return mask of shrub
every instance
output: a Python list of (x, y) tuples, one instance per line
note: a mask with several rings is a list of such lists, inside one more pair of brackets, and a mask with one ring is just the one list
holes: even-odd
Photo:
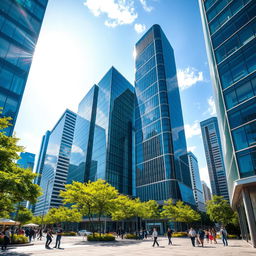
[[(239, 237), (236, 235), (232, 234), (228, 234), (228, 239), (236, 239)], [(221, 239), (221, 235), (218, 234), (216, 237), (217, 239)]]
[[(29, 242), (28, 237), (27, 237), (23, 235), (18, 235), (14, 234), (11, 239), (11, 244), (22, 244), (27, 243)], [(0, 238), (0, 244), (2, 244), (3, 240), (3, 236), (1, 237)]]
[(187, 237), (187, 233), (185, 232), (174, 232), (172, 235), (172, 237)]
[(137, 235), (133, 234), (127, 234), (123, 237), (126, 239), (139, 239), (139, 237)]
[(95, 233), (93, 237), (93, 234), (87, 236), (87, 241), (115, 241), (115, 236), (114, 236), (111, 234), (102, 234), (100, 235), (99, 233)]
[(65, 236), (75, 236), (78, 234), (76, 232), (72, 231), (68, 232), (63, 232), (62, 235)]

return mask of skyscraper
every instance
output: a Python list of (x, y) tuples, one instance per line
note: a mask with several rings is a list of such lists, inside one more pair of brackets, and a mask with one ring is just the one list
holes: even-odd
[(48, 145), (49, 139), (51, 132), (49, 131), (47, 131), (43, 137), (42, 140), (40, 148), (40, 150), (37, 161), (36, 172), (37, 176), (35, 180), (35, 184), (40, 185), (42, 173), (45, 160), (46, 153)]
[(71, 149), (73, 141), (73, 136), (75, 127), (76, 119), (76, 114), (69, 110), (66, 110), (52, 130), (50, 134), (45, 157), (40, 185), (44, 193), (39, 197), (38, 201), (35, 206), (35, 215), (42, 215), (46, 213), (50, 208), (55, 207), (62, 205), (62, 200), (59, 196), (60, 190), (64, 190), (66, 185), (69, 166), (70, 154)]
[(9, 116), (13, 118), (12, 122), (13, 126), (8, 127), (6, 130), (7, 135), (12, 135), (22, 98), (31, 64), (35, 47), (39, 34), (44, 15), (48, 0), (1, 0), (0, 3), (0, 80), (0, 107), (3, 108), (1, 116)]
[(20, 155), (21, 158), (17, 161), (17, 164), (21, 167), (25, 169), (29, 169), (33, 171), (35, 160), (35, 154), (28, 152), (21, 152)]
[(93, 86), (80, 103), (79, 106), (72, 150), (68, 180), (69, 184), (73, 180), (77, 180), (81, 182), (93, 181), (100, 178), (105, 180), (118, 189), (120, 193), (132, 195), (132, 183), (134, 170), (132, 161), (133, 151), (132, 143), (134, 108), (134, 88), (113, 66), (105, 75), (98, 84)]
[(187, 151), (182, 112), (173, 50), (168, 40), (159, 25), (153, 25), (136, 44), (136, 58), (135, 62), (136, 66), (135, 82), (136, 100), (135, 112), (136, 152), (136, 185), (137, 195), (143, 200), (155, 199), (160, 202), (170, 198), (174, 200), (181, 200), (194, 205), (195, 204), (193, 195), (189, 168), (188, 164)]
[(227, 175), (230, 199), (232, 207), (238, 211), (241, 225), (242, 237), (256, 247), (256, 178), (256, 83), (256, 31), (255, 27), (256, 5), (256, 1), (252, 0), (230, 1), (204, 0), (199, 0), (201, 14), (212, 81), (215, 91), (216, 105), (223, 145), (224, 158)]
[(219, 130), (217, 118), (213, 117), (203, 121), (200, 123), (204, 146), (209, 175), (210, 179), (211, 187), (213, 196), (214, 195), (222, 196), (229, 201), (229, 197), (227, 185), (226, 175), (223, 158), (222, 149)]
[(193, 192), (197, 208), (200, 211), (205, 211), (205, 202), (203, 192), (202, 184), (201, 182), (199, 170), (198, 163), (196, 156), (191, 152), (188, 152), (188, 159), (190, 171)]
[(210, 189), (207, 184), (203, 181), (202, 180), (202, 184), (204, 199), (206, 203), (207, 201), (212, 199), (212, 195)]

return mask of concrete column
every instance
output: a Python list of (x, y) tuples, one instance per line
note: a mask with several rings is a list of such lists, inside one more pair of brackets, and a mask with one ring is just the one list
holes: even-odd
[(243, 188), (242, 193), (243, 201), (245, 209), (247, 221), (248, 222), (249, 230), (251, 238), (251, 242), (254, 248), (255, 246), (256, 248), (256, 226), (255, 219), (252, 207), (250, 198), (249, 193), (247, 188)]

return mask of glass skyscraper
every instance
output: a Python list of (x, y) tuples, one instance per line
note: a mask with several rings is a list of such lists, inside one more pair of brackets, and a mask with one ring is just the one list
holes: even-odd
[(39, 34), (48, 0), (1, 0), (0, 3), (0, 107), (3, 108), (1, 116), (9, 116), (13, 118), (12, 123), (14, 125), (9, 127), (5, 130), (8, 135), (12, 135), (17, 116), (21, 102), (31, 64), (35, 47)]
[(74, 180), (85, 182), (89, 180), (94, 181), (100, 178), (105, 180), (118, 189), (120, 193), (132, 195), (133, 175), (134, 171), (132, 158), (133, 154), (133, 131), (134, 105), (134, 88), (113, 66), (105, 75), (98, 84), (93, 86), (83, 99), (79, 105), (73, 145), (72, 147), (68, 181), (70, 183)]
[(146, 33), (136, 44), (136, 58), (135, 62), (136, 66), (135, 83), (136, 99), (135, 114), (136, 168), (136, 186), (137, 196), (144, 201), (152, 199), (162, 202), (167, 199), (180, 200), (195, 205), (188, 162), (187, 151), (180, 97), (177, 79), (175, 62), (173, 49), (159, 25), (153, 25)]
[(25, 169), (29, 169), (33, 171), (35, 160), (35, 154), (28, 152), (21, 152), (20, 155), (21, 158), (17, 161), (17, 164), (21, 167)]
[(228, 183), (230, 199), (232, 207), (238, 211), (241, 225), (242, 236), (256, 248), (256, 71), (256, 0), (199, 0), (201, 14), (212, 80), (215, 91), (217, 112), (220, 125), (220, 132), (222, 136), (224, 158)]
[(65, 189), (65, 186), (67, 182), (68, 171), (69, 167), (70, 155), (72, 145), (75, 126), (76, 120), (76, 114), (69, 110), (66, 110), (55, 126), (51, 131), (48, 143), (44, 162), (43, 166), (42, 175), (40, 183), (43, 193), (38, 199), (38, 201), (35, 206), (35, 215), (44, 215), (50, 208), (54, 207), (58, 207), (62, 204), (62, 200), (59, 196), (60, 191)]
[(229, 202), (229, 196), (227, 184), (226, 173), (224, 165), (223, 157), (222, 148), (219, 129), (218, 122), (216, 117), (213, 117), (203, 121), (200, 123), (205, 153), (210, 180), (212, 192), (213, 195), (223, 196)]
[(204, 198), (202, 185), (200, 177), (198, 162), (197, 158), (196, 157), (192, 152), (188, 152), (188, 159), (190, 171), (193, 192), (196, 204), (198, 210), (204, 212), (206, 211), (205, 206), (205, 202)]
[(204, 181), (202, 181), (202, 184), (204, 199), (206, 203), (207, 201), (212, 199), (212, 195), (210, 189)]

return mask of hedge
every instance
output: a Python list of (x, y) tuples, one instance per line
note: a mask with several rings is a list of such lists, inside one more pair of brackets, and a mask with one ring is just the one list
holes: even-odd
[(187, 237), (187, 232), (174, 232), (172, 235), (172, 237)]
[(111, 234), (102, 234), (100, 235), (99, 233), (95, 233), (94, 235), (92, 234), (87, 236), (87, 241), (115, 241), (115, 236), (114, 236)]
[(78, 234), (76, 232), (72, 231), (68, 232), (63, 232), (62, 235), (65, 236), (75, 236)]
[[(11, 238), (11, 244), (24, 244), (29, 242), (28, 237), (24, 236), (25, 235), (20, 235), (14, 234)], [(4, 243), (3, 242), (3, 236), (1, 236), (0, 239), (0, 244)]]
[(123, 237), (126, 239), (139, 239), (139, 237), (137, 235), (133, 234), (127, 234)]

